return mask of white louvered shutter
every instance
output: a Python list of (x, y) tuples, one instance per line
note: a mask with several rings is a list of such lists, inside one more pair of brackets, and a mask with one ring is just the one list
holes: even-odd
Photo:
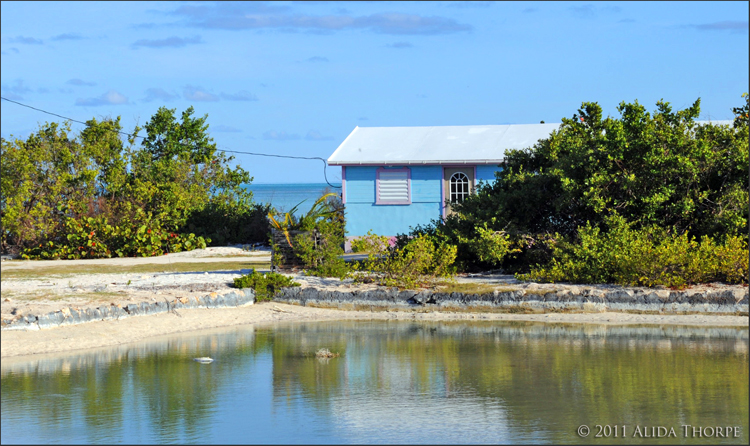
[(400, 202), (409, 203), (408, 172), (404, 170), (390, 172), (386, 171), (380, 172), (378, 186), (379, 200), (382, 202)]

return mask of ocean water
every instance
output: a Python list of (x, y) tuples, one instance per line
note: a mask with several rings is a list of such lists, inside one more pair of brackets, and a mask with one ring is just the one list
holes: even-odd
[(298, 215), (304, 213), (310, 209), (316, 200), (324, 194), (331, 192), (341, 195), (341, 183), (332, 183), (336, 188), (324, 183), (273, 183), (271, 184), (251, 184), (244, 187), (253, 193), (253, 200), (258, 203), (269, 203), (273, 206), (280, 212), (288, 212), (296, 205), (300, 204), (295, 213)]

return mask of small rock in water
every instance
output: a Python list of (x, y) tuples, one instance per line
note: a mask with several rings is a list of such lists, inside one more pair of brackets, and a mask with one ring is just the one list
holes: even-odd
[(193, 358), (194, 361), (205, 364), (210, 363), (214, 361), (215, 360), (209, 357), (196, 357), (198, 358)]
[(327, 348), (320, 348), (316, 353), (316, 357), (321, 358), (330, 358), (339, 356), (339, 354), (330, 352)]

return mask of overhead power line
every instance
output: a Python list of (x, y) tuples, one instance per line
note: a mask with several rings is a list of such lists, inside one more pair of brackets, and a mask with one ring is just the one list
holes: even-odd
[[(337, 186), (330, 183), (327, 178), (327, 162), (324, 158), (318, 157), (309, 157), (284, 155), (241, 151), (218, 149), (224, 152), (256, 156), (309, 160), (318, 160), (322, 161), (324, 166), (323, 171), (325, 182), (331, 187), (340, 189), (342, 186)], [(85, 125), (89, 125), (85, 122), (81, 121), (34, 107), (0, 96), (1, 99), (18, 105), (70, 121)], [(111, 129), (106, 129), (106, 130), (131, 137), (144, 139), (143, 136), (136, 135)]]

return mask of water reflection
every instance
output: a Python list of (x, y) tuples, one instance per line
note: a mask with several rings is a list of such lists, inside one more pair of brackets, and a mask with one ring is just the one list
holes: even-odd
[[(748, 443), (748, 330), (744, 328), (628, 327), (562, 324), (377, 321), (291, 324), (259, 329), (234, 328), (67, 356), (8, 360), (2, 362), (2, 442), (171, 443), (623, 443), (622, 439), (577, 436), (578, 425), (669, 426), (681, 432), (668, 443), (706, 443), (706, 439), (684, 438), (679, 426), (741, 426), (742, 438), (714, 438), (711, 442)], [(321, 347), (343, 354), (339, 357), (319, 361), (313, 353)], [(191, 361), (195, 356), (211, 356), (217, 361), (204, 365)], [(652, 443), (660, 439), (628, 437), (628, 443)]]

